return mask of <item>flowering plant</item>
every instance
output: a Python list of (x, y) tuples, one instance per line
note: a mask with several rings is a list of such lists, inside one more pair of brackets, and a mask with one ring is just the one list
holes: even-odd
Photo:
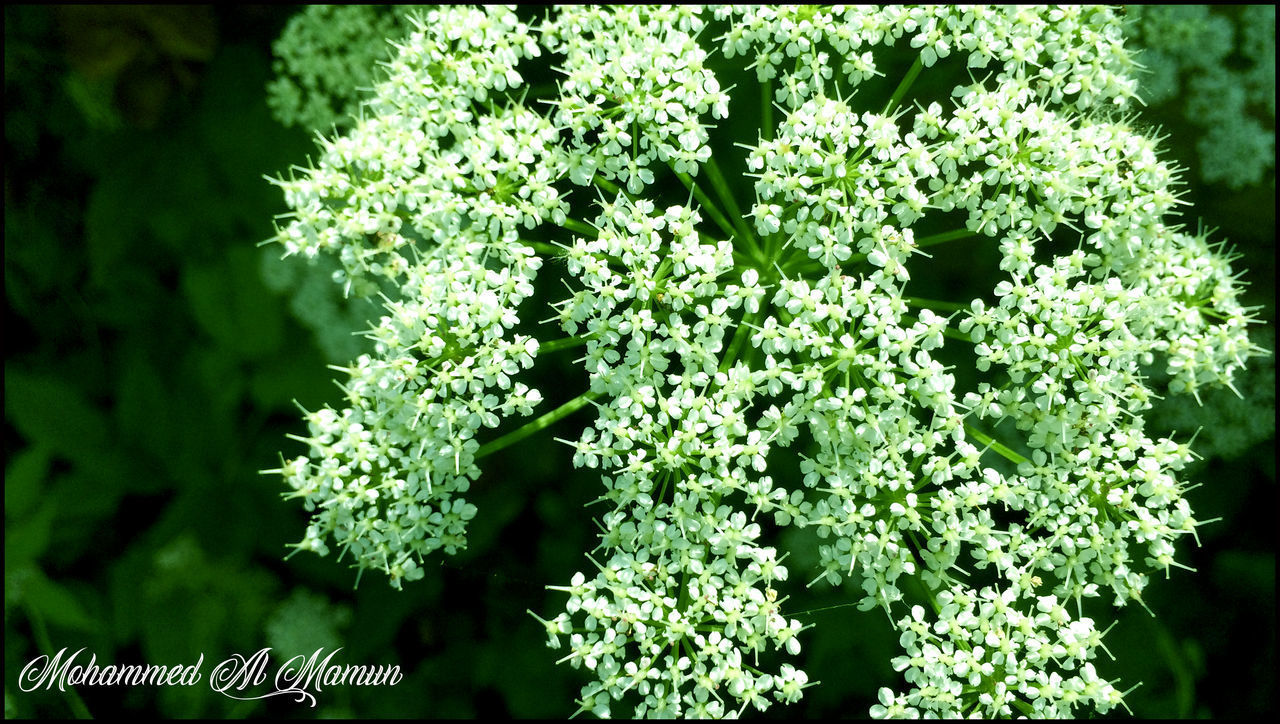
[[(414, 16), (348, 131), (322, 140), (318, 161), (279, 183), (291, 209), (276, 238), (287, 254), (336, 259), (335, 281), (346, 295), (382, 299), (384, 311), (368, 334), (374, 349), (347, 366), (346, 407), (307, 412), (309, 451), (278, 470), (313, 517), (298, 550), (340, 554), (401, 584), (423, 577), (425, 556), (462, 549), (476, 507), (464, 499), (484, 458), (589, 406), (596, 418), (578, 435), (559, 432), (575, 466), (601, 469), (600, 545), (565, 586), (566, 610), (540, 620), (565, 663), (591, 670), (578, 711), (656, 716), (727, 716), (799, 699), (811, 681), (790, 662), (807, 634), (787, 605), (787, 585), (846, 584), (860, 609), (883, 609), (900, 636), (904, 689), (883, 688), (872, 716), (1070, 716), (1080, 705), (1106, 713), (1123, 695), (1094, 669), (1105, 628), (1084, 612), (1089, 599), (1140, 606), (1150, 571), (1177, 567), (1175, 543), (1198, 528), (1178, 473), (1193, 456), (1188, 443), (1148, 437), (1143, 416), (1154, 397), (1225, 385), (1253, 354), (1239, 282), (1221, 245), (1175, 224), (1176, 172), (1126, 113), (1135, 94), (1134, 67), (1112, 8), (794, 7), (565, 7), (532, 22), (510, 8), (438, 8)], [(485, 433), (545, 403), (519, 376), (541, 358), (576, 348), (590, 386), (554, 409), (497, 437)], [(917, 281), (939, 276), (929, 249), (962, 244), (996, 253), (999, 282), (952, 292)], [(773, 540), (785, 528), (813, 528), (821, 541), (817, 570), (791, 571)], [(1158, 363), (1169, 374), (1168, 390), (1151, 389), (1147, 373)], [(549, 63), (557, 83), (525, 82)], [(529, 302), (560, 290), (548, 321), (546, 308)], [(729, 167), (736, 150), (744, 151), (745, 174)]]

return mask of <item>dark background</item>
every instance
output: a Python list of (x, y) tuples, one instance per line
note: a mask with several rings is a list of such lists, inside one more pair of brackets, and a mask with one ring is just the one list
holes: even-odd
[[(327, 361), (281, 297), (260, 282), (261, 248), (284, 201), (263, 175), (278, 175), (313, 151), (307, 133), (282, 128), (268, 116), (263, 88), (270, 76), (270, 46), (294, 8), (62, 8), (5, 6), (5, 716), (209, 716), (558, 717), (570, 714), (583, 675), (556, 661), (528, 608), (545, 615), (561, 610), (564, 597), (543, 587), (564, 584), (592, 549), (598, 476), (571, 470), (566, 450), (537, 436), (489, 459), (470, 499), (479, 507), (468, 552), (430, 564), (426, 578), (398, 593), (373, 576), (353, 590), (354, 572), (331, 558), (282, 557), (306, 527), (301, 506), (283, 500), (280, 478), (257, 473), (303, 451), (284, 436), (304, 432), (294, 400), (309, 410), (339, 399)], [(1201, 548), (1185, 546), (1180, 559), (1199, 570), (1152, 583), (1147, 600), (1156, 617), (1130, 606), (1105, 640), (1117, 660), (1098, 662), (1101, 674), (1138, 687), (1127, 701), (1143, 717), (1256, 717), (1275, 710), (1274, 369), (1269, 360), (1240, 380), (1244, 403), (1214, 392), (1201, 412), (1172, 401), (1152, 417), (1154, 427), (1171, 420), (1214, 420), (1213, 431), (1253, 443), (1199, 463), (1186, 477), (1204, 484), (1189, 495), (1200, 518), (1222, 518), (1200, 530)], [(342, 645), (341, 663), (400, 665), (406, 679), (393, 689), (326, 689), (315, 710), (288, 700), (237, 702), (200, 686), (23, 693), (15, 685), (20, 667), (40, 653), (85, 647), (103, 663), (191, 664), (204, 653), (204, 673), (228, 656), (287, 646)], [(801, 667), (821, 683), (797, 707), (773, 707), (770, 716), (865, 716), (879, 686), (899, 684), (888, 663), (897, 645), (882, 613), (841, 607), (810, 614)], [(1146, 115), (1172, 137), (1170, 155), (1184, 165), (1195, 212), (1234, 244), (1260, 318), (1274, 325), (1274, 179), (1238, 193), (1197, 186), (1191, 128), (1179, 120), (1175, 101)], [(560, 369), (539, 369), (529, 379), (553, 398), (572, 396), (584, 381)], [(839, 592), (796, 590), (793, 611), (836, 605)]]

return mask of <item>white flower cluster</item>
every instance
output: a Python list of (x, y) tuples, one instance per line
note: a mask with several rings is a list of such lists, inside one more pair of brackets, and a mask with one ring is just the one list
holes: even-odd
[(1163, 431), (1195, 431), (1195, 451), (1204, 460), (1215, 458), (1236, 459), (1254, 445), (1275, 436), (1275, 428), (1258, 424), (1260, 420), (1276, 420), (1275, 400), (1276, 386), (1274, 357), (1275, 345), (1274, 329), (1254, 328), (1251, 335), (1258, 346), (1270, 353), (1265, 358), (1251, 361), (1247, 367), (1232, 380), (1232, 388), (1211, 389), (1202, 396), (1202, 405), (1183, 405), (1177, 397), (1156, 401), (1148, 418), (1153, 426)]
[[(567, 661), (593, 669), (600, 680), (583, 688), (582, 707), (603, 716), (611, 713), (610, 704), (634, 690), (640, 697), (634, 716), (724, 716), (752, 705), (763, 710), (771, 697), (795, 702), (807, 681), (804, 673), (785, 663), (776, 673), (764, 673), (752, 665), (767, 646), (798, 653), (800, 622), (784, 617), (776, 583), (788, 579), (775, 548), (761, 546), (757, 514), (776, 509), (782, 494), (762, 472), (777, 430), (763, 431), (747, 414), (763, 376), (740, 364), (725, 368), (720, 361), (735, 309), (759, 310), (761, 292), (754, 269), (730, 284), (734, 265), (731, 243), (705, 241), (695, 227), (700, 216), (686, 206), (673, 206), (658, 214), (650, 201), (619, 198), (602, 206), (596, 238), (577, 238), (567, 253), (568, 269), (584, 286), (561, 307), (560, 318), (567, 332), (588, 334), (585, 361), (593, 390), (613, 399), (574, 445), (574, 464), (605, 469), (605, 498), (615, 507), (603, 515), (603, 564), (591, 580), (575, 576), (566, 613), (546, 624), (555, 644), (557, 632), (573, 632)], [(780, 417), (776, 407), (765, 416)]]
[[(730, 7), (717, 9), (716, 15), (733, 23), (723, 40), (725, 56), (754, 56), (751, 64), (761, 81), (778, 77), (777, 100), (792, 107), (821, 92), (835, 73), (834, 60), (843, 59), (839, 71), (852, 89), (873, 76), (881, 75), (872, 51), (877, 44), (891, 46), (906, 36), (924, 68), (955, 53), (964, 58), (968, 68), (981, 70), (996, 65), (995, 86), (1012, 80), (1030, 87), (1053, 104), (1067, 103), (1081, 110), (1091, 109), (1102, 99), (1120, 105), (1134, 93), (1129, 71), (1131, 64), (1110, 9), (1101, 7), (972, 6), (957, 8), (940, 5), (923, 7), (866, 5), (844, 7)], [(794, 71), (781, 71), (790, 63)]]
[(897, 718), (916, 715), (918, 707), (953, 716), (966, 707), (965, 690), (980, 689), (976, 710), (988, 715), (1015, 716), (1031, 715), (1040, 718), (1072, 718), (1075, 706), (1088, 705), (1104, 713), (1122, 702), (1123, 694), (1099, 676), (1090, 660), (1101, 647), (1101, 635), (1089, 618), (1074, 619), (1053, 595), (1036, 597), (1033, 606), (1024, 612), (1017, 608), (1019, 593), (1014, 589), (996, 590), (988, 586), (977, 592), (956, 585), (937, 594), (937, 620), (930, 622), (922, 607), (913, 605), (910, 614), (898, 622), (905, 654), (892, 660), (893, 665), (916, 689), (900, 696), (887, 687), (880, 688), (880, 703), (870, 709), (875, 718)]
[(621, 180), (634, 195), (655, 179), (651, 166), (655, 161), (673, 166), (677, 171), (693, 173), (709, 155), (707, 127), (700, 118), (708, 113), (718, 120), (727, 117), (728, 96), (705, 65), (708, 53), (696, 40), (705, 23), (695, 6), (646, 7), (622, 13), (609, 8), (582, 6), (565, 8), (545, 26), (542, 40), (550, 52), (564, 55), (563, 73), (553, 121), (573, 134), (567, 149), (573, 181), (585, 185), (597, 172), (607, 180)]
[[(340, 283), (357, 296), (387, 283), (397, 290), (346, 386), (350, 408), (312, 413), (311, 456), (285, 464), (286, 478), (316, 515), (302, 547), (323, 551), (329, 538), (394, 581), (421, 576), (424, 554), (461, 547), (473, 508), (460, 497), (477, 478), (478, 432), (535, 405), (541, 396), (513, 379), (541, 350), (581, 346), (591, 388), (577, 399), (484, 447), (492, 451), (593, 401), (597, 419), (568, 444), (575, 465), (602, 470), (602, 537), (588, 570), (571, 577), (565, 611), (542, 622), (564, 662), (591, 670), (579, 708), (603, 716), (731, 716), (800, 698), (809, 678), (781, 655), (798, 655), (804, 624), (787, 607), (785, 554), (770, 544), (781, 527), (812, 527), (822, 542), (810, 583), (851, 584), (860, 609), (882, 608), (900, 633), (906, 693), (884, 688), (873, 716), (1071, 716), (1082, 706), (1106, 713), (1123, 698), (1093, 667), (1103, 634), (1083, 612), (1085, 598), (1141, 603), (1149, 572), (1176, 566), (1175, 544), (1198, 527), (1178, 475), (1191, 457), (1189, 446), (1146, 434), (1151, 365), (1163, 361), (1174, 394), (1227, 385), (1257, 349), (1246, 336), (1251, 318), (1222, 248), (1174, 226), (1175, 173), (1122, 117), (1135, 88), (1118, 21), (1111, 8), (800, 7), (782, 8), (563, 8), (543, 22), (539, 39), (509, 9), (439, 9), (418, 20), (351, 132), (326, 142), (317, 166), (282, 184), (294, 213), (277, 237), (289, 253), (337, 256)], [(707, 118), (726, 121), (732, 97), (712, 70), (716, 53), (749, 61), (766, 102), (744, 145), (749, 176), (732, 184), (716, 160)], [(998, 248), (998, 281), (945, 302), (914, 297), (906, 289), (935, 244)], [(552, 317), (569, 337), (545, 345), (515, 331), (517, 307), (532, 294), (543, 256), (570, 288)], [(540, 57), (539, 41), (562, 78), (545, 118), (525, 103), (521, 65)], [(569, 184), (595, 186), (600, 201), (568, 203)], [(978, 381), (961, 389), (956, 364)]]
[(281, 184), (293, 213), (276, 238), (292, 254), (334, 253), (343, 269), (334, 277), (356, 296), (378, 290), (374, 280), (394, 286), (399, 295), (385, 302), (385, 315), (370, 333), (376, 353), (358, 358), (344, 387), (350, 406), (340, 412), (325, 408), (308, 415), (310, 455), (289, 461), (281, 470), (314, 517), (300, 548), (326, 553), (330, 537), (361, 566), (386, 571), (394, 584), (422, 577), (421, 557), (441, 547), (450, 553), (465, 545), (465, 526), (476, 510), (460, 496), (477, 476), (475, 432), (513, 414), (529, 415), (542, 396), (511, 378), (532, 365), (538, 341), (510, 332), (519, 320), (514, 310), (530, 295), (541, 260), (519, 242), (518, 231), (563, 214), (563, 202), (549, 182), (563, 171), (550, 123), (522, 106), (492, 106), (481, 114), (471, 103), (522, 82), (513, 65), (538, 49), (520, 40), (528, 31), (509, 11), (447, 8), (419, 18), (368, 108), (373, 112), (345, 135), (325, 143), (318, 165)]
[[(474, 434), (483, 427), (498, 427), (502, 416), (531, 414), (541, 395), (511, 378), (531, 365), (538, 348), (536, 339), (508, 333), (518, 320), (513, 310), (532, 292), (531, 282), (540, 263), (528, 248), (513, 243), (502, 257), (482, 242), (463, 236), (458, 243), (440, 247), (441, 254), (411, 268), (401, 290), (405, 298), (387, 303), (387, 315), (370, 335), (376, 342), (377, 358), (363, 354), (350, 369), (344, 389), (350, 406), (339, 412), (327, 408), (308, 414), (310, 457), (299, 457), (283, 466), (286, 479), (314, 517), (299, 548), (326, 554), (330, 537), (361, 566), (386, 571), (394, 585), (421, 577), (420, 559), (440, 547), (450, 554), (465, 546), (465, 526), (477, 510), (461, 497), (480, 472), (473, 459), (479, 447)], [(485, 267), (485, 257), (500, 259), (505, 267), (497, 271)]]

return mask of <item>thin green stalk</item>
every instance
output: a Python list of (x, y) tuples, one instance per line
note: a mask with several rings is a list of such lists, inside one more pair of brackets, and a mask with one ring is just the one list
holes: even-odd
[(539, 354), (550, 353), (583, 345), (590, 341), (591, 337), (583, 336), (573, 336), (554, 340), (540, 344), (538, 350)]
[(918, 248), (923, 248), (956, 240), (971, 238), (977, 235), (976, 232), (965, 229), (960, 229), (920, 238), (915, 241)]
[(530, 247), (536, 252), (548, 256), (559, 256), (565, 253), (565, 249), (554, 244), (543, 242), (521, 239), (520, 243)]
[(606, 191), (615, 195), (621, 194), (621, 188), (598, 174), (597, 174), (592, 177), (592, 182), (599, 186)]
[[(931, 610), (936, 614), (941, 611), (941, 607), (938, 603), (932, 589), (919, 574), (912, 574), (910, 578), (918, 584), (924, 596), (930, 605)], [(907, 535), (911, 540), (915, 547), (916, 551), (911, 553), (917, 562), (917, 571), (926, 566), (925, 562), (918, 552), (926, 550), (926, 548), (920, 541), (913, 531), (908, 530)]]
[(1002, 456), (1016, 464), (1019, 464), (1030, 461), (1028, 459), (997, 441), (991, 437), (966, 424), (965, 427), (966, 431), (981, 443), (988, 446)]
[(763, 306), (750, 316), (750, 323), (745, 315), (738, 326), (718, 370), (720, 372), (726, 372), (736, 359), (743, 345), (750, 336), (750, 325), (757, 323), (763, 312)]
[(936, 310), (953, 311), (969, 309), (971, 305), (917, 297), (905, 297), (902, 299), (912, 306)]
[(800, 611), (787, 614), (788, 616), (797, 618), (801, 616), (808, 615), (831, 610), (853, 607), (859, 605), (855, 600), (849, 602)]
[(895, 110), (923, 69), (923, 55), (917, 55), (914, 62), (896, 89), (885, 107), (883, 114), (887, 115)]
[(589, 390), (558, 408), (507, 434), (481, 446), (474, 456), (477, 460), (499, 451), (524, 439), (546, 428), (582, 408), (602, 393)]
[(745, 222), (742, 212), (734, 197), (727, 181), (723, 175), (713, 155), (709, 158), (704, 166), (714, 189), (731, 214), (731, 220), (743, 238), (753, 249), (762, 253), (761, 246), (749, 227)]
[(827, 267), (819, 260), (810, 258), (806, 255), (800, 254), (794, 254), (779, 264), (783, 272), (794, 272), (802, 274), (813, 271), (825, 271)]
[[(43, 617), (34, 606), (27, 604), (23, 607), (31, 626), (32, 632), (38, 647), (51, 661), (54, 656), (53, 647)], [(94, 718), (74, 686), (68, 685), (65, 691), (69, 706), (75, 718), (89, 720)]]
[(771, 141), (774, 137), (773, 106), (773, 88), (772, 79), (766, 79), (761, 85), (762, 99), (761, 118), (762, 116), (761, 130), (762, 138), (767, 141)]
[[(734, 238), (740, 237), (739, 233), (735, 231), (732, 225), (708, 195), (694, 181), (688, 174), (681, 172), (674, 172), (680, 181), (690, 190), (702, 205), (702, 207), (727, 236)], [(757, 261), (763, 265), (765, 260), (759, 257), (758, 250), (752, 249), (753, 253), (758, 257)]]
[(561, 225), (566, 229), (591, 238), (596, 238), (598, 235), (598, 230), (590, 225), (572, 218), (566, 218)]
[(557, 96), (560, 92), (559, 84), (554, 82), (545, 82), (542, 83), (525, 86), (524, 90), (526, 97), (531, 96), (535, 99), (547, 97)]

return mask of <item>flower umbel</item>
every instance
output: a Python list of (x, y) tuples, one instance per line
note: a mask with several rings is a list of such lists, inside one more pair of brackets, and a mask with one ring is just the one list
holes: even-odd
[[(1154, 397), (1228, 386), (1257, 349), (1247, 337), (1252, 314), (1238, 302), (1241, 283), (1220, 243), (1178, 226), (1176, 173), (1126, 115), (1136, 87), (1119, 23), (1111, 7), (566, 7), (538, 17), (500, 7), (432, 9), (413, 18), (348, 131), (323, 140), (317, 162), (279, 181), (291, 210), (275, 237), (287, 254), (332, 256), (343, 294), (382, 300), (382, 318), (366, 333), (375, 348), (346, 367), (345, 407), (307, 413), (309, 452), (279, 470), (313, 517), (300, 549), (339, 552), (400, 582), (422, 577), (426, 555), (465, 547), (467, 522), (479, 513), (463, 496), (483, 478), (478, 460), (591, 404), (596, 418), (578, 434), (559, 433), (575, 466), (601, 470), (601, 542), (565, 587), (566, 610), (541, 622), (563, 662), (591, 672), (577, 705), (599, 716), (732, 716), (798, 700), (813, 682), (793, 664), (806, 633), (786, 594), (793, 583), (843, 585), (861, 610), (882, 609), (899, 634), (905, 694), (885, 687), (870, 714), (878, 716), (1074, 716), (1080, 707), (1106, 713), (1124, 698), (1094, 667), (1105, 629), (1083, 613), (1085, 599), (1140, 605), (1150, 572), (1179, 567), (1175, 545), (1199, 526), (1179, 475), (1193, 454), (1185, 443), (1148, 436), (1143, 418)], [(545, 352), (577, 347), (590, 385), (569, 403), (499, 437), (483, 432), (533, 412), (543, 397), (518, 379)], [(937, 246), (967, 245), (997, 260), (958, 296), (926, 287)], [(820, 541), (815, 571), (788, 567), (778, 531), (812, 527)], [(1168, 389), (1152, 389), (1153, 364), (1168, 372)], [(549, 312), (526, 300), (557, 294)]]

